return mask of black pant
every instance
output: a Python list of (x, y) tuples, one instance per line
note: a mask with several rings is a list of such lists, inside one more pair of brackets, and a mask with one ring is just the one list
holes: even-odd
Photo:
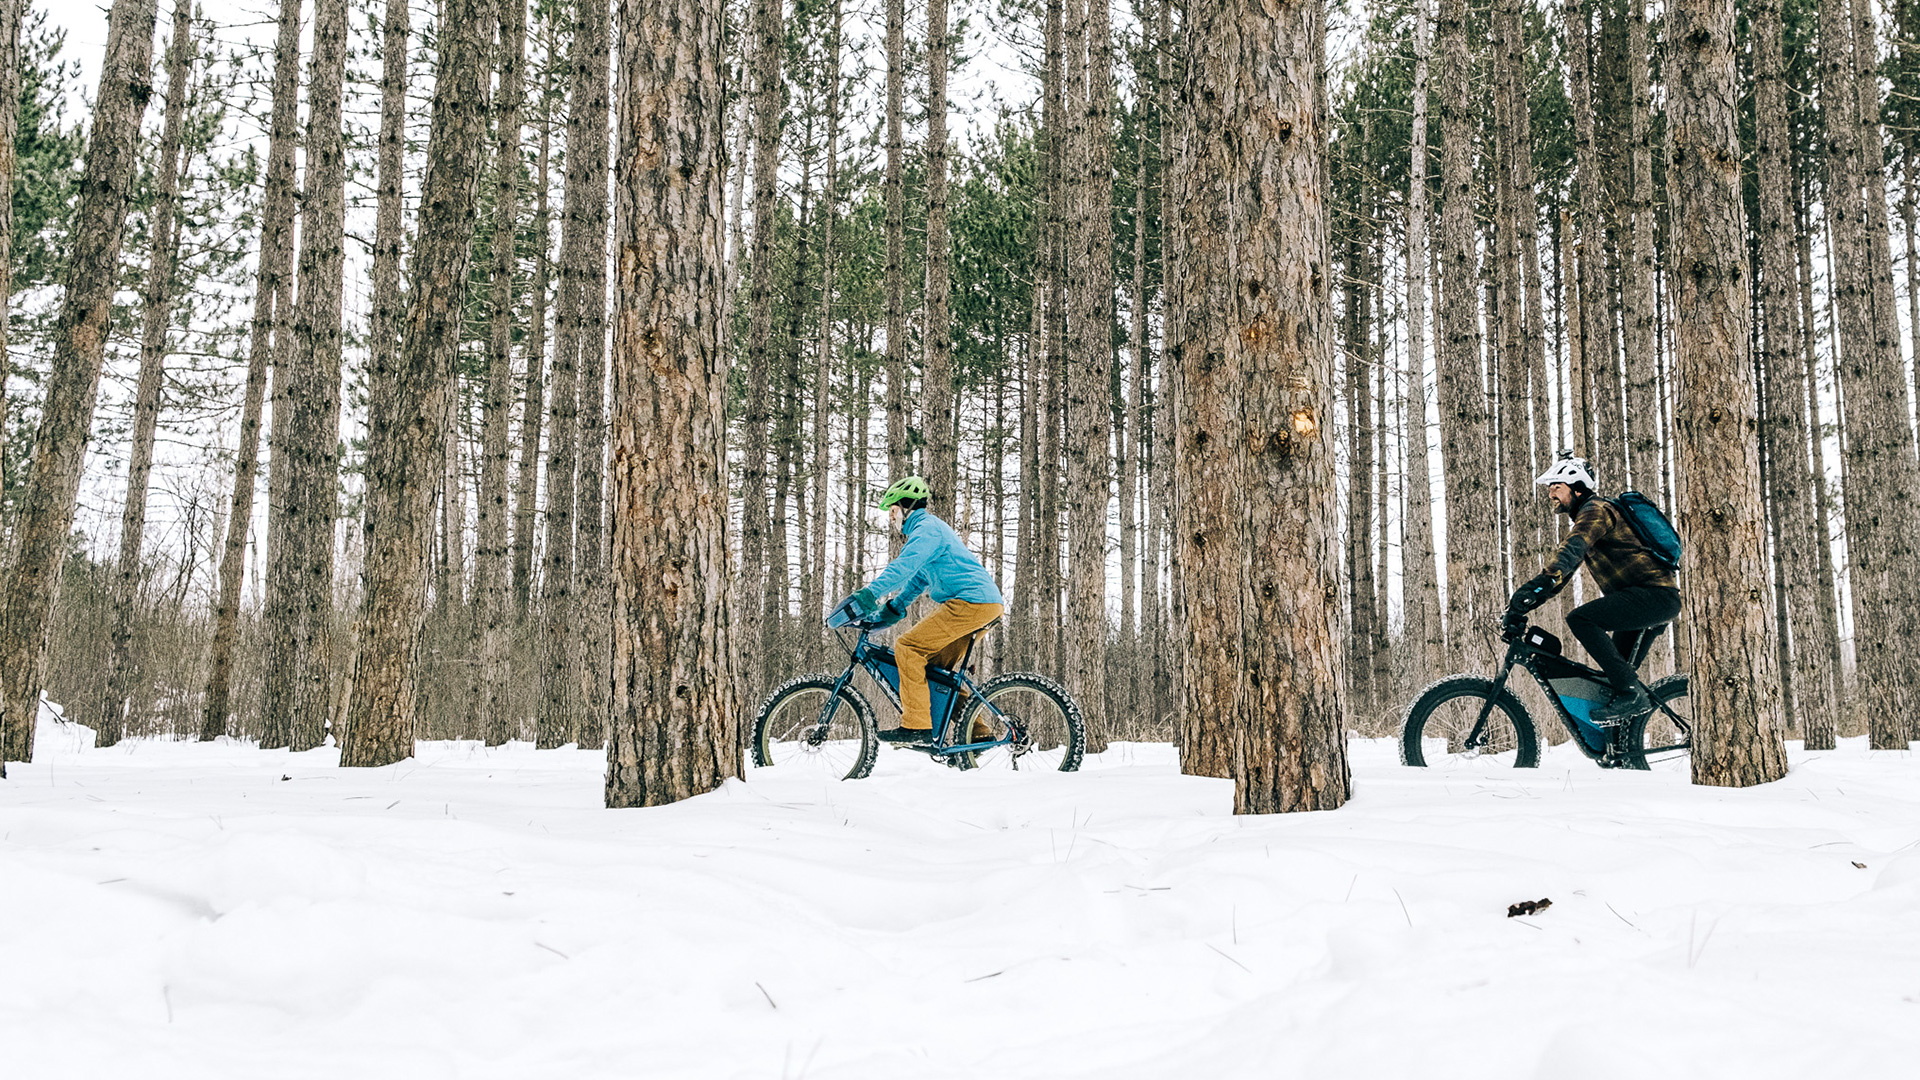
[(1634, 685), (1637, 677), (1631, 658), (1656, 638), (1661, 630), (1679, 614), (1682, 599), (1676, 588), (1636, 586), (1622, 589), (1575, 608), (1566, 617), (1567, 625), (1618, 691), (1626, 691)]

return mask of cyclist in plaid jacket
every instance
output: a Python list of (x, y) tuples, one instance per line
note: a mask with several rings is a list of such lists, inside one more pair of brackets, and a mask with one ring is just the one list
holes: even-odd
[(1628, 657), (1655, 638), (1680, 612), (1681, 599), (1674, 574), (1640, 539), (1625, 516), (1608, 499), (1597, 497), (1592, 469), (1586, 460), (1564, 453), (1535, 483), (1544, 486), (1558, 513), (1570, 516), (1573, 529), (1544, 570), (1519, 588), (1510, 601), (1506, 620), (1515, 622), (1559, 592), (1583, 563), (1602, 596), (1568, 612), (1567, 625), (1613, 684), (1613, 698), (1592, 716), (1600, 726), (1618, 725), (1651, 710), (1653, 704)]

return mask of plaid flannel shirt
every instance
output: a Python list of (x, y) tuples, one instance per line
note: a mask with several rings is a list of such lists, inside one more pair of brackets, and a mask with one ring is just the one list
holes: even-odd
[(1592, 578), (1603, 595), (1634, 586), (1678, 588), (1675, 576), (1640, 540), (1629, 522), (1607, 499), (1591, 495), (1572, 510), (1573, 531), (1561, 545), (1542, 574), (1551, 580), (1553, 591), (1558, 592), (1584, 562)]

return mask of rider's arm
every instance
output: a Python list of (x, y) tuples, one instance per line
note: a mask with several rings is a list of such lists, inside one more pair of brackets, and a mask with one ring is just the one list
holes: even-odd
[(1607, 506), (1597, 496), (1582, 507), (1575, 519), (1572, 532), (1556, 551), (1554, 557), (1542, 572), (1520, 586), (1510, 601), (1509, 610), (1525, 614), (1560, 592), (1578, 569), (1595, 543), (1608, 527)]
[(911, 601), (928, 586), (920, 579), (928, 561), (938, 548), (938, 540), (928, 530), (909, 538), (898, 556), (884, 568), (863, 591), (876, 608), (880, 600), (918, 585), (911, 596), (903, 595), (903, 604)]
[(1597, 496), (1588, 501), (1576, 518), (1570, 535), (1559, 547), (1543, 574), (1550, 578), (1556, 591), (1572, 578), (1589, 553), (1607, 531), (1611, 523), (1609, 506)]

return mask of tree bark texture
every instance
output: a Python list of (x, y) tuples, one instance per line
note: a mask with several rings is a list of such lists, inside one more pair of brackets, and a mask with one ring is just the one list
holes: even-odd
[(1186, 487), (1179, 532), (1188, 608), (1186, 726), (1224, 727), (1237, 814), (1335, 808), (1348, 799), (1338, 618), (1337, 486), (1333, 466), (1333, 362), (1331, 347), (1323, 7), (1315, 0), (1276, 9), (1233, 0), (1211, 0), (1188, 7), (1185, 152), (1179, 165), (1183, 278), (1179, 349), (1181, 412), (1177, 467)]
[(948, 218), (947, 78), (948, 74), (948, 0), (927, 0), (928, 129), (925, 154), (927, 231), (922, 334), (925, 366), (922, 390), (922, 434), (927, 447), (924, 463), (934, 511), (953, 518), (957, 510), (957, 458), (949, 296), (950, 236)]
[(1605, 266), (1600, 167), (1595, 142), (1593, 67), (1590, 61), (1590, 20), (1584, 0), (1566, 0), (1563, 10), (1575, 144), (1575, 245), (1577, 260), (1575, 283), (1568, 303), (1577, 308), (1580, 329), (1573, 390), (1577, 428), (1570, 448), (1594, 460), (1604, 486), (1617, 484), (1621, 475), (1617, 470), (1609, 473), (1605, 448), (1618, 440), (1604, 429), (1609, 415), (1601, 388), (1611, 384), (1611, 318), (1605, 298)]
[[(284, 0), (280, 12), (274, 66), (268, 158), (262, 204), (254, 305), (250, 327), (248, 370), (230, 509), (219, 572), (219, 588), (201, 733), (203, 741), (226, 734), (231, 708), (231, 672), (244, 573), (246, 541), (252, 523), (261, 421), (269, 368), (277, 345), (283, 349), (291, 314), (289, 303), (294, 213), (294, 155), (298, 139), (297, 108), (301, 0)], [(398, 229), (398, 160), (402, 78), (391, 91), (383, 78), (382, 195), (385, 199), (386, 100), (394, 99), (394, 225)], [(405, 42), (406, 0), (391, 0), (383, 49), (400, 54), (399, 67), (404, 77), (404, 43), (394, 50), (394, 20), (398, 11), (400, 42)], [(378, 367), (380, 340), (379, 240), (376, 249), (374, 324), (370, 333), (374, 347), (374, 367)], [(396, 231), (394, 254), (397, 275), (398, 236)]]
[(470, 260), (477, 188), (485, 152), (488, 102), (488, 45), (494, 25), (482, 0), (448, 0), (440, 41), (440, 64), (433, 97), (426, 173), (412, 267), (410, 300), (397, 370), (370, 386), (365, 566), (348, 729), (341, 765), (366, 767), (391, 764), (412, 755), (417, 724), (414, 675), (427, 598), (427, 574), (434, 533), (434, 496), (444, 452), (447, 402)]
[(722, 192), (724, 99), (720, 80), (722, 5), (716, 0), (626, 1), (621, 25), (614, 349), (614, 682), (606, 798), (609, 808), (654, 805), (690, 797), (740, 775), (743, 744), (729, 621), (728, 490), (726, 479), (726, 385)]
[(1827, 542), (1825, 525), (1814, 506), (1808, 454), (1810, 433), (1806, 413), (1807, 370), (1802, 358), (1800, 313), (1797, 292), (1788, 95), (1782, 45), (1782, 0), (1757, 0), (1751, 12), (1755, 90), (1755, 168), (1758, 184), (1762, 365), (1767, 377), (1764, 409), (1769, 493), (1780, 528), (1779, 560), (1786, 593), (1792, 657), (1790, 704), (1806, 749), (1832, 749), (1837, 728), (1838, 696), (1832, 659), (1835, 643), (1826, 639), (1820, 615), (1819, 545)]
[(581, 8), (585, 40), (575, 50), (588, 66), (586, 108), (578, 143), (570, 137), (568, 154), (591, 182), (583, 189), (581, 308), (578, 348), (580, 437), (575, 532), (578, 607), (572, 621), (582, 685), (578, 741), (582, 749), (603, 748), (609, 708), (611, 598), (607, 570), (604, 500), (607, 435), (606, 416), (607, 233), (608, 225), (610, 0), (583, 0)]
[(913, 469), (907, 410), (909, 376), (907, 362), (908, 337), (904, 295), (904, 155), (903, 122), (905, 66), (904, 25), (904, 0), (886, 0), (886, 160), (884, 182), (886, 210), (886, 260), (885, 283), (887, 382), (886, 400), (888, 475), (889, 483), (911, 474)]
[(1676, 414), (1679, 459), (1678, 526), (1685, 534), (1683, 623), (1692, 670), (1690, 694), (1695, 730), (1691, 764), (1695, 783), (1743, 787), (1776, 779), (1786, 772), (1778, 665), (1769, 592), (1764, 508), (1761, 499), (1758, 402), (1749, 352), (1749, 302), (1736, 104), (1735, 17), (1733, 0), (1681, 0), (1669, 9), (1669, 190), (1673, 214), (1679, 309), (1688, 313), (1676, 327), (1676, 375), (1685, 391)]
[(742, 422), (742, 564), (736, 608), (742, 642), (740, 673), (743, 700), (757, 701), (765, 688), (765, 590), (775, 552), (770, 551), (767, 461), (768, 457), (773, 355), (773, 277), (776, 227), (775, 208), (782, 123), (781, 110), (783, 32), (781, 0), (755, 0), (752, 26), (755, 43), (752, 61), (755, 70), (753, 96), (755, 139), (752, 252), (750, 257), (747, 397)]
[(1494, 87), (1494, 223), (1491, 257), (1497, 312), (1493, 322), (1496, 334), (1498, 447), (1507, 529), (1505, 550), (1507, 573), (1501, 587), (1510, 589), (1544, 553), (1542, 504), (1532, 486), (1534, 456), (1530, 434), (1530, 400), (1534, 395), (1529, 386), (1531, 341), (1527, 338), (1522, 235), (1535, 229), (1535, 222), (1520, 215), (1521, 185), (1531, 181), (1531, 147), (1522, 140), (1521, 129), (1528, 110), (1521, 73), (1527, 69), (1521, 44), (1522, 20), (1519, 0), (1501, 0), (1492, 8), (1492, 71)]
[(333, 553), (341, 376), (346, 178), (342, 107), (347, 41), (347, 0), (316, 0), (309, 74), (305, 177), (301, 199), (299, 272), (290, 347), (277, 357), (273, 465), (277, 503), (270, 504), (266, 605), (267, 654), (262, 746), (288, 746), (301, 751), (321, 744), (330, 702), (330, 659)]
[(529, 621), (534, 585), (534, 554), (544, 394), (548, 302), (551, 272), (549, 191), (550, 187), (552, 72), (557, 55), (556, 36), (549, 21), (547, 63), (543, 66), (539, 144), (533, 227), (535, 245), (529, 327), (523, 350), (525, 354), (517, 469), (513, 558), (513, 599), (516, 622), (524, 627)]
[(526, 0), (499, 0), (499, 89), (495, 104), (495, 199), (493, 224), (488, 369), (476, 535), (476, 596), (479, 603), (480, 728), (487, 745), (500, 745), (510, 737), (512, 723), (508, 693), (508, 651), (512, 618), (508, 600), (508, 442), (512, 389), (512, 327), (514, 311), (513, 281), (518, 265), (518, 210), (525, 58)]
[(1416, 0), (1414, 18), (1414, 63), (1409, 191), (1407, 200), (1405, 285), (1407, 320), (1406, 352), (1402, 369), (1401, 401), (1405, 414), (1403, 438), (1407, 451), (1403, 537), (1403, 637), (1411, 645), (1406, 657), (1412, 686), (1420, 686), (1440, 671), (1446, 657), (1437, 584), (1425, 388), (1428, 197), (1427, 113), (1430, 41), (1429, 12), (1426, 0)]
[[(1863, 200), (1863, 140), (1879, 138), (1877, 124), (1870, 133), (1863, 122), (1850, 50), (1852, 33), (1844, 3), (1829, 3), (1820, 8), (1820, 91), (1825, 130), (1833, 266), (1832, 299), (1836, 317), (1848, 494), (1920, 490), (1920, 465), (1916, 464), (1909, 420), (1904, 363), (1896, 343), (1878, 332), (1875, 307), (1880, 263), (1869, 250), (1889, 244), (1884, 230), (1876, 237), (1870, 234), (1871, 215)], [(1906, 713), (1919, 702), (1911, 690), (1916, 632), (1915, 547), (1920, 521), (1912, 498), (1877, 498), (1871, 512), (1849, 498), (1846, 521), (1859, 706), (1869, 721), (1870, 744), (1877, 749), (1906, 749)]]
[[(20, 30), (29, 0), (0, 0), (0, 191), (13, 192), (16, 167), (15, 143), (17, 134), (20, 90)], [(0, 433), (6, 430), (7, 401), (4, 390), (11, 366), (8, 350), (11, 305), (13, 216), (11, 196), (0, 200)], [(0, 455), (0, 490), (4, 490), (7, 478), (4, 455)]]
[(1650, 60), (1645, 0), (1626, 0), (1627, 36), (1626, 72), (1629, 97), (1631, 189), (1626, 208), (1630, 218), (1630, 248), (1622, 265), (1621, 281), (1626, 389), (1626, 428), (1628, 471), (1610, 486), (1623, 489), (1628, 482), (1661, 505), (1667, 505), (1661, 465), (1655, 315), (1655, 220), (1648, 88)]
[(1069, 56), (1070, 93), (1077, 94), (1080, 109), (1075, 150), (1079, 160), (1072, 270), (1074, 285), (1073, 337), (1068, 380), (1067, 503), (1069, 515), (1069, 604), (1065, 636), (1069, 685), (1086, 721), (1088, 752), (1103, 752), (1107, 743), (1106, 649), (1108, 622), (1105, 605), (1106, 546), (1111, 464), (1110, 460), (1113, 296), (1111, 127), (1110, 116), (1112, 55), (1109, 0), (1072, 0), (1084, 13), (1084, 90), (1072, 74), (1078, 47)]
[(135, 402), (133, 440), (129, 451), (128, 484), (121, 522), (121, 535), (113, 582), (113, 619), (107, 681), (96, 745), (111, 746), (120, 739), (137, 675), (132, 646), (134, 609), (138, 596), (149, 484), (162, 394), (178, 256), (177, 198), (184, 166), (181, 145), (193, 46), (189, 0), (176, 0), (171, 38), (166, 61), (168, 84), (161, 141), (155, 167), (155, 186), (151, 211), (151, 246), (142, 298), (141, 358)]
[(1498, 511), (1495, 496), (1487, 401), (1483, 387), (1476, 294), (1475, 189), (1472, 164), (1472, 120), (1468, 99), (1472, 77), (1466, 47), (1466, 0), (1441, 0), (1437, 15), (1441, 49), (1439, 110), (1443, 136), (1440, 256), (1444, 304), (1439, 308), (1440, 342), (1437, 371), (1442, 420), (1442, 447), (1447, 496), (1448, 637), (1457, 663), (1475, 671), (1492, 665), (1491, 628), (1506, 600), (1499, 587)]
[[(813, 548), (810, 569), (803, 588), (802, 626), (808, 630), (807, 660), (814, 665), (825, 662), (827, 637), (818, 621), (827, 609), (827, 540), (830, 524), (828, 487), (835, 274), (841, 91), (841, 63), (843, 3), (834, 0), (827, 49), (827, 145), (822, 209), (821, 292), (815, 362), (813, 406), (813, 511), (816, 523), (812, 533)], [(850, 516), (858, 510), (850, 498), (846, 508)]]
[(135, 153), (140, 121), (151, 93), (151, 63), (157, 0), (117, 0), (109, 14), (107, 43), (72, 228), (43, 408), (13, 540), (13, 559), (0, 618), (0, 776), (6, 761), (32, 761), (34, 727), (44, 678), (52, 610), (58, 598), (108, 334), (127, 209), (136, 175)]
[(1037, 533), (1041, 574), (1033, 598), (1034, 622), (1038, 635), (1037, 667), (1050, 675), (1061, 675), (1065, 649), (1060, 604), (1062, 587), (1060, 517), (1063, 502), (1061, 489), (1064, 416), (1064, 373), (1067, 365), (1069, 225), (1079, 184), (1068, 172), (1077, 142), (1073, 132), (1068, 90), (1069, 77), (1066, 0), (1048, 0), (1046, 35), (1047, 66), (1043, 79), (1043, 117), (1047, 130), (1051, 195), (1046, 209), (1049, 250), (1046, 343), (1040, 412)]

